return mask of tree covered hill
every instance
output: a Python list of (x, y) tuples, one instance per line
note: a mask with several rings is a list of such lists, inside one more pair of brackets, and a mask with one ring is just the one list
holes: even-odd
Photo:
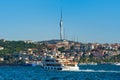
[(33, 43), (26, 43), (23, 41), (6, 41), (0, 40), (0, 46), (4, 47), (4, 49), (2, 50), (0, 50), (0, 53), (10, 53), (17, 52), (30, 48), (36, 48), (37, 45)]

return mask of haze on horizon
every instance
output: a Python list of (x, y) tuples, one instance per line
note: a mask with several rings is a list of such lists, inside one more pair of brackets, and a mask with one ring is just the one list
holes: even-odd
[(61, 6), (62, 6), (63, 16), (63, 24), (65, 31), (65, 38), (69, 40), (79, 40), (79, 42), (90, 42), (109, 43), (119, 43), (120, 39), (120, 4), (119, 6), (120, 0), (61, 0), (12, 0), (1, 0), (0, 3), (0, 38), (3, 38), (9, 40), (31, 40), (38, 41), (55, 39), (59, 39), (59, 26), (61, 10)]

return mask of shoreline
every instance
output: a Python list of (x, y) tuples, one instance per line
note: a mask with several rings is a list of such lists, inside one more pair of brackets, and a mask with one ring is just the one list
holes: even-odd
[(32, 64), (0, 64), (0, 66), (32, 66)]
[[(78, 63), (78, 65), (101, 65), (105, 64), (108, 65), (106, 64), (111, 65), (120, 65), (120, 63), (118, 62), (114, 62), (116, 63)], [(34, 66), (31, 64), (0, 64), (0, 66)], [(36, 64), (35, 66), (37, 66)]]

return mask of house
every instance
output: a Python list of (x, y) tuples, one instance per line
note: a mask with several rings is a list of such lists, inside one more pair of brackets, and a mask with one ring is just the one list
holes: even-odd
[(0, 45), (0, 50), (3, 50), (5, 48), (1, 46)]

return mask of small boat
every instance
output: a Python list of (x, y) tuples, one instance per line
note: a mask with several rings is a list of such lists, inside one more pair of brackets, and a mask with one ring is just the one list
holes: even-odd
[(97, 63), (96, 63), (90, 62), (92, 63), (80, 63), (77, 65), (97, 65)]

